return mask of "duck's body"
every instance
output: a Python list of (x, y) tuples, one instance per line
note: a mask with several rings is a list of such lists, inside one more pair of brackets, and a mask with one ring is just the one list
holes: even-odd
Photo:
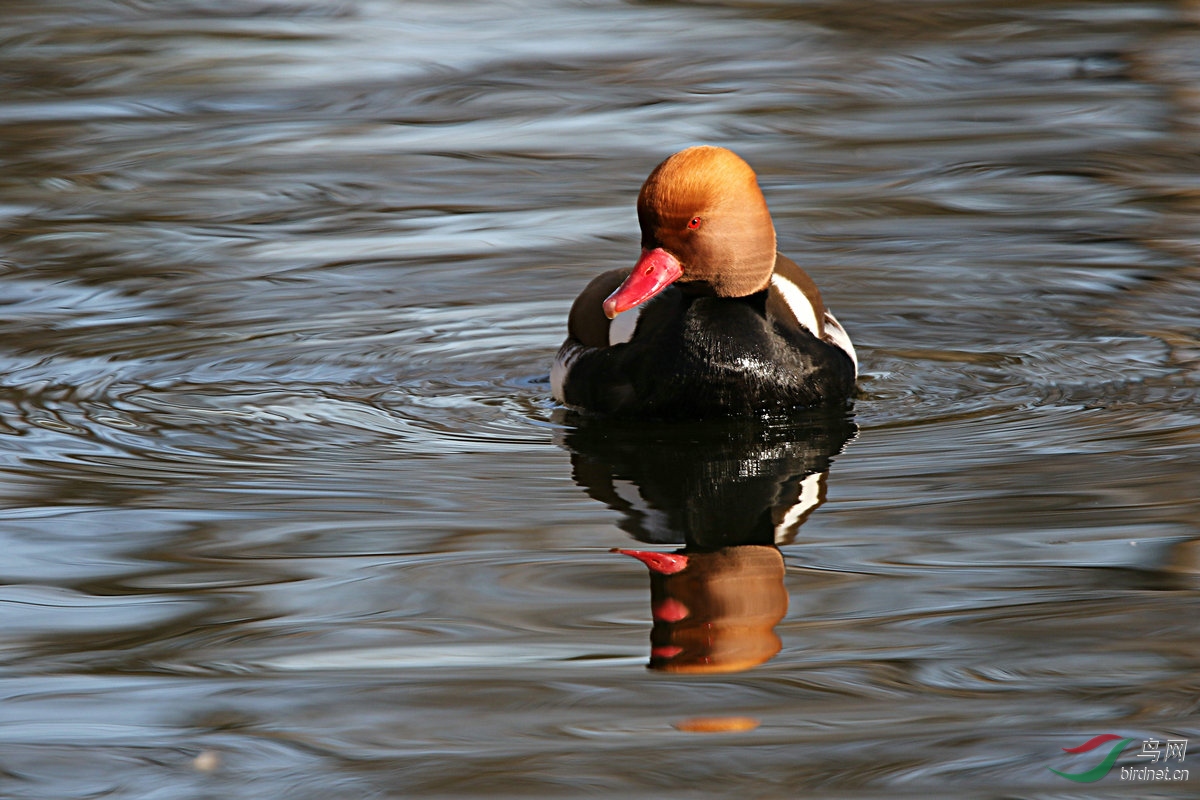
[[(766, 290), (742, 297), (724, 298), (688, 294), (674, 286), (610, 322), (603, 314), (599, 304), (628, 277), (629, 270), (616, 270), (599, 275), (580, 296), (572, 310), (573, 330), (558, 353), (552, 377), (555, 398), (568, 405), (606, 413), (697, 417), (812, 406), (848, 397), (855, 384), (855, 361), (843, 348), (850, 343), (841, 327), (827, 312), (795, 314), (787, 300), (801, 290), (785, 277), (775, 278)], [(796, 317), (820, 320), (821, 336), (815, 335)], [(800, 269), (779, 255), (781, 274)]]
[(753, 172), (739, 157), (722, 148), (702, 147), (683, 151), (668, 159), (651, 174), (639, 197), (643, 253), (634, 269), (609, 271), (595, 278), (573, 303), (568, 322), (568, 336), (557, 355), (552, 373), (553, 397), (564, 404), (598, 412), (665, 417), (709, 416), (812, 406), (846, 400), (853, 391), (857, 368), (856, 354), (845, 331), (824, 306), (816, 286), (798, 265), (776, 252), (774, 229)]

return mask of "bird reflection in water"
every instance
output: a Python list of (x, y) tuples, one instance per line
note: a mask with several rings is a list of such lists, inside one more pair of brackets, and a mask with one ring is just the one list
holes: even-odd
[(782, 646), (774, 629), (788, 609), (784, 560), (778, 546), (790, 543), (811, 512), (824, 501), (826, 476), (832, 459), (857, 431), (845, 412), (822, 411), (786, 419), (725, 420), (693, 423), (649, 424), (582, 417), (564, 431), (560, 444), (570, 451), (574, 478), (591, 496), (623, 514), (620, 527), (642, 543), (683, 545), (677, 550), (617, 549), (643, 562), (650, 570), (652, 616), (650, 669), (676, 673), (722, 673), (742, 671), (770, 660)]

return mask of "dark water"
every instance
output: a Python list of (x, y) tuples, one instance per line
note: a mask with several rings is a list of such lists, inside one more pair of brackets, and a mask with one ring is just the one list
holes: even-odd
[[(1200, 324), (1200, 5), (1181, 2), (597, 2), (425, 3), (394, 0), (14, 0), (0, 18), (0, 790), (6, 798), (712, 797), (1193, 797), (1200, 788), (1200, 752), (1168, 766), (1195, 772), (1186, 780), (1121, 780), (1146, 739), (1200, 739)], [(864, 376), (851, 419), (806, 416), (691, 426), (642, 426), (583, 419), (553, 405), (546, 379), (571, 298), (596, 271), (630, 264), (638, 249), (633, 200), (645, 173), (670, 151), (701, 142), (731, 146), (757, 167), (786, 252), (809, 269), (858, 346)], [(1102, 732), (1135, 740), (1105, 780), (1079, 785), (1049, 772), (1089, 770), (1104, 752), (1062, 753)], [(686, 574), (657, 576), (612, 548), (673, 552), (683, 543), (692, 561)]]

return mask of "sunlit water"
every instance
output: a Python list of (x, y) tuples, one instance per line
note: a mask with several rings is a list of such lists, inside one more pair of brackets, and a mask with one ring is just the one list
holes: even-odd
[[(1189, 780), (1070, 782), (1048, 771), (1083, 772), (1101, 758), (1062, 752), (1102, 732), (1135, 739), (1117, 766), (1140, 766), (1143, 739), (1200, 739), (1200, 491), (1200, 8), (1184, 2), (711, 3), (525, 2), (27, 0), (7, 3), (0, 26), (0, 796), (16, 798), (347, 798), (428, 796), (1195, 797), (1200, 761)], [(757, 167), (786, 252), (810, 270), (858, 346), (863, 372), (851, 419), (797, 417), (689, 426), (622, 425), (574, 416), (550, 401), (547, 376), (572, 297), (596, 271), (630, 264), (638, 251), (634, 196), (647, 171), (670, 151), (701, 142), (731, 146)], [(683, 543), (714, 580), (684, 587), (611, 549), (672, 552)], [(645, 667), (665, 641), (733, 669), (731, 646), (762, 646), (734, 671), (697, 674)], [(684, 623), (651, 622), (665, 598), (701, 609), (712, 636), (696, 645)]]

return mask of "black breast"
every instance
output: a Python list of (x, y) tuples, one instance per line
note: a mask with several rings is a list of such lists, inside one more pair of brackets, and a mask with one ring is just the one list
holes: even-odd
[(590, 353), (573, 365), (567, 402), (597, 411), (664, 417), (701, 417), (813, 406), (846, 400), (854, 388), (854, 367), (847, 354), (804, 331), (789, 330), (770, 321), (765, 313), (766, 291), (744, 298), (690, 297), (673, 287), (645, 306), (632, 341)]

